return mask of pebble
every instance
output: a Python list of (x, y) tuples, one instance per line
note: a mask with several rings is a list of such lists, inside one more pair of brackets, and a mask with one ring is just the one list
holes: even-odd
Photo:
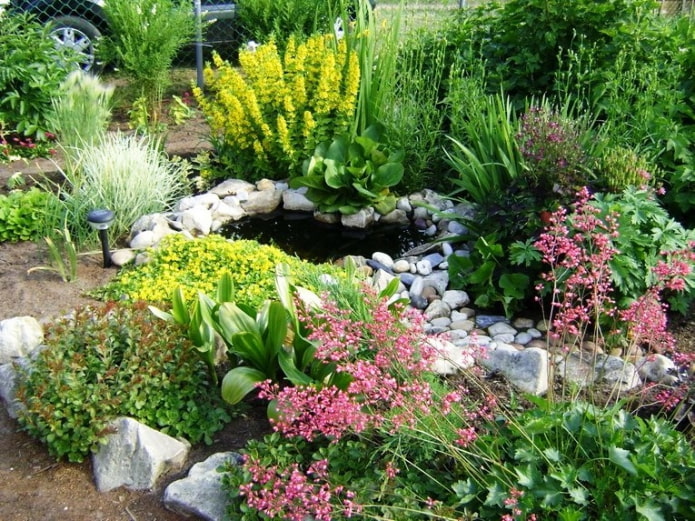
[(507, 322), (506, 317), (497, 315), (488, 315), (483, 314), (475, 316), (476, 326), (482, 329), (486, 329), (495, 324), (499, 322)]

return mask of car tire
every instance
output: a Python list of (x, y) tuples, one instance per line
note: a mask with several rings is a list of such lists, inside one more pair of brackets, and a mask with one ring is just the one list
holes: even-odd
[(101, 32), (90, 22), (82, 18), (71, 16), (62, 16), (54, 19), (51, 23), (50, 34), (57, 47), (77, 53), (77, 62), (80, 68), (86, 72), (93, 72), (97, 71), (99, 67), (96, 58), (96, 54), (95, 47), (97, 39), (101, 37)]

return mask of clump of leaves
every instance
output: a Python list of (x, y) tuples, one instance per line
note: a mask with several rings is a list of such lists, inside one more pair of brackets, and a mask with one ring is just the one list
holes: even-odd
[(80, 462), (95, 448), (106, 433), (109, 421), (118, 416), (129, 416), (174, 437), (184, 437), (194, 443), (202, 440), (211, 443), (213, 433), (221, 429), (231, 418), (219, 395), (208, 379), (205, 364), (201, 362), (179, 326), (162, 322), (152, 315), (144, 304), (126, 306), (110, 303), (97, 307), (87, 307), (77, 310), (71, 317), (59, 320), (47, 328), (46, 347), (28, 364), (19, 367), (17, 397), (26, 408), (19, 417), (20, 425), (33, 436), (45, 443), (53, 456)]
[(695, 500), (695, 454), (684, 436), (662, 419), (643, 420), (617, 408), (603, 409), (586, 403), (550, 404), (537, 399), (537, 407), (510, 421), (491, 424), (489, 432), (479, 438), (470, 450), (475, 453), (483, 468), (491, 467), (485, 488), (468, 479), (455, 483), (453, 488), (461, 502), (476, 509), (484, 520), (497, 518), (513, 509), (517, 515), (534, 513), (541, 518), (585, 520), (626, 519), (685, 519), (693, 516)]
[(0, 195), (0, 242), (9, 242), (33, 240), (41, 238), (54, 225), (50, 220), (50, 213), (47, 208), (58, 204), (58, 199), (51, 193), (35, 188), (24, 191), (20, 190), (11, 191), (8, 195)]

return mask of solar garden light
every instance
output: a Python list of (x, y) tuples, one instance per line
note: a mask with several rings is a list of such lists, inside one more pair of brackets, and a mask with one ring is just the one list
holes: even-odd
[(108, 233), (107, 231), (114, 218), (114, 212), (107, 209), (94, 209), (87, 213), (87, 220), (91, 228), (98, 231), (102, 247), (103, 259), (103, 267), (107, 268), (112, 266), (111, 254), (110, 254), (108, 242)]

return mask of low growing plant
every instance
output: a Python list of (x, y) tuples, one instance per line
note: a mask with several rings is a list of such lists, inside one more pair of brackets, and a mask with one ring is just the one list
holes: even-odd
[(374, 125), (369, 127), (360, 135), (351, 140), (349, 135), (340, 135), (329, 144), (325, 143), (317, 147), (312, 158), (304, 162), (302, 176), (293, 178), (290, 182), (291, 187), (308, 187), (307, 197), (318, 205), (319, 209), (324, 212), (337, 212), (347, 215), (356, 213), (359, 209), (371, 205), (383, 216), (396, 208), (396, 198), (389, 189), (399, 184), (403, 176), (403, 151), (390, 151), (382, 141), (384, 129), (382, 125)]
[(275, 266), (281, 262), (288, 265), (301, 285), (304, 272), (315, 270), (337, 275), (338, 270), (327, 265), (316, 266), (288, 255), (277, 248), (248, 240), (230, 241), (218, 235), (211, 235), (193, 240), (175, 234), (164, 238), (157, 248), (151, 252), (150, 261), (146, 264), (121, 271), (115, 280), (95, 293), (102, 298), (141, 300), (157, 304), (170, 301), (174, 291), (180, 287), (187, 302), (196, 300), (199, 292), (209, 295), (215, 295), (218, 282), (226, 271), (231, 275), (235, 300), (250, 306), (257, 306), (275, 294), (274, 275)]
[(49, 258), (51, 262), (51, 266), (39, 266), (30, 268), (27, 273), (38, 271), (48, 271), (57, 273), (64, 282), (71, 282), (77, 279), (77, 251), (68, 229), (65, 225), (62, 230), (56, 228), (53, 233), (53, 237), (48, 236), (43, 238), (47, 246)]
[(210, 385), (205, 368), (177, 326), (164, 324), (153, 316), (142, 303), (132, 307), (110, 303), (96, 308), (81, 308), (72, 317), (59, 320), (47, 328), (46, 347), (29, 364), (19, 367), (17, 398), (26, 406), (18, 421), (28, 433), (45, 443), (53, 456), (79, 462), (95, 449), (108, 431), (108, 422), (118, 416), (127, 415), (174, 437), (181, 436), (194, 443), (201, 441), (211, 443), (213, 433), (219, 430), (230, 418), (228, 411), (219, 398), (219, 392)]
[(0, 194), (0, 242), (15, 242), (39, 239), (47, 234), (56, 223), (53, 220), (53, 212), (51, 208), (59, 207), (59, 202), (55, 194), (36, 188), (31, 188), (27, 190), (14, 190), (5, 195)]
[(357, 93), (360, 83), (360, 70), (356, 55), (347, 48), (344, 40), (338, 41), (331, 35), (316, 35), (303, 42), (288, 41), (286, 52), (281, 56), (274, 42), (261, 45), (256, 50), (241, 50), (239, 58), (241, 70), (213, 54), (213, 65), (205, 68), (205, 79), (209, 95), (196, 88), (194, 94), (211, 127), (212, 140), (225, 176), (233, 175), (250, 180), (264, 178), (279, 179), (298, 174), (303, 160), (310, 155), (317, 145), (347, 131), (353, 120)]

